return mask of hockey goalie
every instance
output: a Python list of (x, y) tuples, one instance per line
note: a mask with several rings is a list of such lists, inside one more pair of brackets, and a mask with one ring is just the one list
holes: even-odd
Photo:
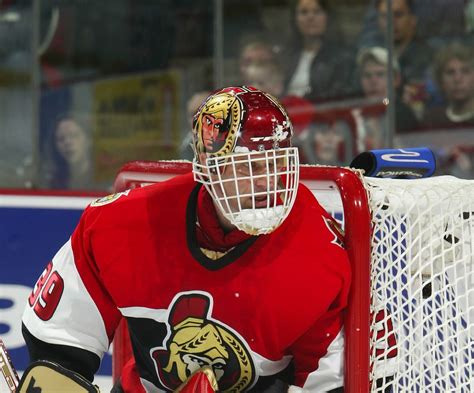
[(29, 297), (23, 317), (23, 334), (33, 363), (22, 381), (40, 389), (39, 379), (26, 379), (41, 366), (54, 364), (54, 372), (71, 377), (77, 384), (93, 391), (93, 378), (122, 318), (126, 320), (134, 356), (124, 368), (113, 392), (211, 391), (215, 390), (233, 392), (342, 391), (344, 338), (342, 326), (350, 285), (350, 267), (339, 226), (299, 180), (298, 150), (291, 146), (292, 124), (284, 108), (273, 96), (251, 87), (229, 87), (211, 94), (198, 109), (193, 122), (194, 171), (160, 183), (118, 193), (95, 201), (85, 211), (71, 237), (47, 265)]

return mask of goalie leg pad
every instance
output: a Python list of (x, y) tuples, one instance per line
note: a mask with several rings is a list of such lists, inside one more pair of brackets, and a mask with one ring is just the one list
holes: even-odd
[(99, 393), (99, 389), (90, 382), (80, 375), (53, 362), (42, 360), (31, 363), (22, 376), (17, 392), (20, 393), (27, 393), (31, 392), (44, 393), (62, 392), (79, 393)]

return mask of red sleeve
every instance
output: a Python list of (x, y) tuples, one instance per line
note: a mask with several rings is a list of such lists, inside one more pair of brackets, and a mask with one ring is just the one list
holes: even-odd
[(292, 345), (291, 352), (295, 366), (295, 384), (311, 391), (326, 391), (343, 386), (344, 344), (344, 336), (343, 327), (345, 310), (347, 306), (350, 283), (350, 266), (346, 252), (338, 243), (329, 245), (332, 257), (328, 259), (335, 268), (330, 274), (337, 274), (340, 282), (340, 289), (325, 313)]
[[(89, 352), (96, 355), (100, 359), (108, 349), (121, 315), (103, 284), (100, 270), (96, 264), (90, 238), (97, 218), (97, 210), (88, 207), (82, 216), (71, 238), (56, 253), (36, 283), (28, 300), (22, 319), (26, 331), (37, 340), (39, 346), (45, 344), (59, 348), (75, 347), (75, 350), (66, 351), (71, 365), (76, 361), (80, 362), (79, 357), (73, 354)], [(48, 351), (44, 351), (46, 355), (45, 359), (48, 359)]]
[(93, 235), (96, 229), (95, 227), (99, 225), (100, 207), (88, 207), (84, 213), (79, 224), (75, 230), (71, 238), (71, 242), (76, 266), (78, 272), (88, 292), (99, 311), (105, 326), (109, 341), (112, 341), (116, 329), (120, 321), (121, 315), (104, 285), (100, 270), (94, 258), (93, 239)]
[(335, 305), (310, 328), (303, 336), (299, 338), (291, 348), (294, 357), (295, 371), (295, 385), (316, 391), (324, 391), (338, 387), (343, 386), (343, 353), (344, 349), (343, 342), (343, 308), (339, 305)]

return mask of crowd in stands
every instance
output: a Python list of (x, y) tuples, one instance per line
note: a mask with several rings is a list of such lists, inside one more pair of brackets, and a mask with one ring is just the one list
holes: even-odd
[[(183, 137), (177, 149), (178, 158), (190, 159), (189, 134), (191, 117), (208, 93), (216, 88), (216, 83), (252, 85), (278, 97), (288, 109), (297, 133), (296, 139), (304, 162), (346, 166), (357, 152), (369, 149), (404, 146), (411, 141), (432, 146), (440, 155), (440, 162), (449, 164), (442, 173), (454, 173), (463, 177), (474, 178), (474, 0), (393, 0), (389, 3), (384, 0), (368, 0), (349, 30), (341, 17), (341, 9), (356, 6), (328, 0), (244, 1), (224, 1), (222, 32), (224, 77), (217, 81), (212, 70), (215, 65), (216, 16), (208, 1), (160, 1), (158, 6), (148, 7), (149, 2), (128, 0), (96, 2), (89, 0), (78, 3), (87, 3), (96, 16), (90, 20), (74, 2), (66, 6), (52, 0), (52, 10), (41, 9), (42, 23), (40, 43), (47, 44), (40, 53), (41, 85), (46, 91), (79, 80), (176, 68), (182, 70), (182, 120)], [(49, 165), (47, 187), (83, 187), (71, 178), (76, 169), (63, 163), (55, 170)], [(52, 162), (52, 155), (61, 160), (59, 139), (49, 131), (41, 134), (50, 136), (41, 149), (45, 162)], [(14, 50), (4, 50), (0, 55), (3, 69), (15, 63)], [(93, 133), (91, 129), (83, 145), (89, 145), (89, 163)], [(54, 9), (60, 7), (61, 19), (54, 21)], [(74, 33), (67, 23), (76, 21)], [(450, 133), (456, 137), (445, 139), (440, 137)], [(23, 45), (20, 49), (23, 56), (28, 52)], [(92, 176), (90, 167), (83, 179)], [(117, 28), (126, 22), (126, 30)], [(114, 22), (101, 23), (113, 17)]]
[[(289, 41), (276, 45), (270, 41), (265, 52), (263, 41), (258, 43), (262, 56), (251, 66), (246, 61), (246, 70), (253, 70), (242, 75), (242, 82), (265, 88), (291, 105), (293, 96), (302, 97), (314, 106), (309, 110), (313, 120), (300, 122), (301, 112), (305, 106), (300, 103), (288, 107), (290, 114), (298, 114), (295, 123), (303, 159), (310, 163), (345, 165), (355, 151), (391, 147), (405, 135), (428, 132), (425, 139), (418, 138), (419, 142), (432, 147), (439, 155), (439, 173), (454, 173), (462, 177), (474, 178), (473, 163), (474, 67), (473, 42), (471, 37), (474, 8), (471, 2), (439, 2), (435, 2), (432, 13), (428, 12), (425, 2), (418, 0), (393, 0), (389, 11), (387, 1), (377, 0), (372, 2), (355, 46), (346, 45), (341, 35), (341, 29), (334, 17), (328, 0), (299, 0), (292, 3)], [(450, 132), (455, 128), (464, 130), (464, 139), (453, 141), (452, 145), (436, 136)], [(446, 162), (459, 164), (464, 170), (453, 171), (453, 165), (446, 169)], [(440, 29), (433, 29), (433, 17), (444, 24)], [(390, 15), (392, 30), (388, 35), (388, 19)], [(386, 43), (390, 37), (393, 41), (391, 46)]]

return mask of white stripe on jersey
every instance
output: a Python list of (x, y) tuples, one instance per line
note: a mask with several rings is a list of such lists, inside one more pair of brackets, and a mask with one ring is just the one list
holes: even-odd
[(29, 305), (28, 300), (23, 316), (23, 322), (29, 331), (37, 338), (48, 343), (66, 345), (85, 349), (96, 354), (101, 358), (104, 352), (108, 350), (109, 342), (103, 320), (99, 311), (84, 285), (76, 268), (70, 238), (56, 254), (52, 260), (53, 268), (64, 280), (64, 290), (56, 310), (50, 320), (44, 321), (38, 317)]
[(344, 333), (342, 329), (331, 343), (328, 348), (326, 355), (320, 359), (318, 369), (308, 375), (307, 379), (303, 387), (303, 391), (320, 392), (325, 392), (342, 386), (344, 375), (343, 364), (344, 366)]
[(140, 378), (140, 381), (146, 393), (166, 393), (166, 391), (160, 389), (153, 384), (147, 380), (143, 378)]
[(281, 358), (281, 359), (277, 361), (273, 361), (266, 358), (262, 356), (257, 353), (252, 351), (251, 353), (254, 362), (256, 374), (259, 376), (265, 376), (274, 375), (284, 370), (288, 365), (292, 359), (292, 356), (285, 356)]
[(123, 316), (127, 317), (140, 318), (145, 318), (154, 320), (161, 323), (166, 323), (168, 318), (168, 310), (162, 309), (157, 309), (142, 307), (136, 306), (138, 307), (124, 307), (119, 309)]

